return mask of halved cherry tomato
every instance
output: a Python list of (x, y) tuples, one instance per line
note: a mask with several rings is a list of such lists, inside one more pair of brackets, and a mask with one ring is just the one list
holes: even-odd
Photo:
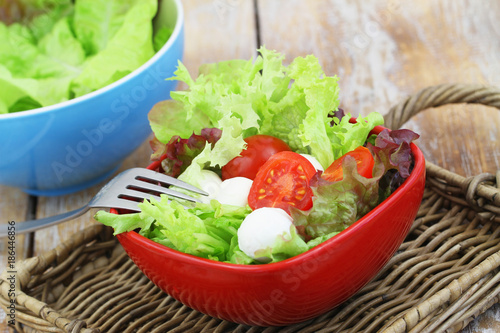
[(272, 207), (281, 208), (289, 213), (289, 207), (292, 206), (302, 210), (309, 210), (312, 206), (312, 200), (313, 192), (309, 185), (309, 181), (317, 172), (315, 167), (304, 157), (297, 153), (288, 151), (279, 152), (270, 157), (266, 163), (259, 170), (255, 178), (248, 197), (248, 204), (253, 210), (264, 207)]
[(342, 163), (344, 159), (347, 155), (354, 157), (357, 163), (357, 167), (358, 173), (362, 176), (366, 178), (372, 178), (372, 172), (374, 165), (374, 159), (369, 149), (361, 145), (352, 151), (347, 153), (333, 162), (324, 172), (321, 177), (330, 181), (338, 181), (343, 179)]
[(222, 180), (235, 177), (245, 177), (253, 180), (261, 166), (274, 154), (281, 151), (291, 151), (290, 147), (285, 142), (278, 138), (267, 135), (254, 135), (244, 139), (247, 144), (247, 148), (242, 151), (241, 155), (234, 158), (229, 163), (222, 167)]

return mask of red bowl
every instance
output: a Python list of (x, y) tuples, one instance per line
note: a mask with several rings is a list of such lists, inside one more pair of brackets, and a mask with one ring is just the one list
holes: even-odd
[[(313, 318), (330, 310), (345, 301), (357, 292), (377, 274), (394, 254), (408, 233), (420, 205), (425, 185), (425, 161), (422, 153), (416, 145), (411, 145), (415, 163), (414, 168), (410, 176), (391, 196), (362, 218), (338, 235), (300, 255), (277, 263), (258, 265), (241, 265), (217, 262), (182, 253), (154, 242), (134, 232), (119, 234), (118, 239), (130, 257), (149, 279), (165, 292), (189, 307), (208, 315), (236, 323), (260, 326), (284, 326)], [(373, 131), (378, 134), (383, 128), (379, 126)]]

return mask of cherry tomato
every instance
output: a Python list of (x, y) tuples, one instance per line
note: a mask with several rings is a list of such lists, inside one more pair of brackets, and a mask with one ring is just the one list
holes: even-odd
[(289, 213), (289, 207), (292, 206), (302, 210), (307, 210), (311, 208), (313, 203), (312, 200), (313, 192), (309, 185), (309, 181), (317, 172), (315, 167), (304, 157), (297, 153), (289, 151), (284, 151), (277, 153), (270, 157), (266, 163), (259, 170), (255, 178), (248, 197), (248, 204), (253, 210), (264, 207), (272, 207), (281, 208)]
[(245, 177), (253, 180), (261, 166), (274, 154), (281, 151), (289, 151), (291, 150), (285, 142), (275, 137), (267, 135), (256, 135), (246, 138), (247, 148), (242, 151), (241, 155), (232, 159), (229, 163), (222, 167), (222, 180), (235, 177)]
[(354, 157), (357, 163), (357, 167), (358, 173), (362, 176), (366, 178), (372, 178), (372, 172), (374, 164), (374, 159), (371, 153), (368, 148), (361, 146), (352, 151), (347, 153), (333, 162), (324, 172), (321, 177), (330, 181), (338, 181), (343, 179), (342, 163), (344, 159), (347, 155)]

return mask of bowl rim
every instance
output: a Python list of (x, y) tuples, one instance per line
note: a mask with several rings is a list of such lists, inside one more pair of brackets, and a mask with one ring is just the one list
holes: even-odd
[[(149, 247), (153, 250), (167, 253), (173, 259), (178, 259), (188, 264), (195, 264), (207, 268), (217, 269), (221, 271), (255, 272), (275, 272), (287, 269), (305, 261), (309, 261), (317, 252), (321, 253), (323, 248), (328, 247), (335, 247), (335, 244), (354, 233), (364, 225), (370, 222), (373, 215), (377, 214), (380, 209), (389, 206), (406, 192), (411, 189), (414, 184), (420, 181), (419, 175), (424, 174), (425, 178), (425, 159), (423, 153), (417, 145), (411, 143), (411, 148), (415, 162), (414, 167), (409, 177), (387, 198), (381, 203), (357, 221), (337, 235), (298, 255), (278, 262), (259, 265), (247, 265), (223, 262), (208, 259), (181, 252), (150, 240), (134, 231), (126, 232), (116, 236), (121, 243), (121, 238), (127, 238), (131, 241), (142, 247)], [(386, 128), (382, 126), (376, 126), (374, 130), (379, 132)]]
[(25, 117), (36, 114), (41, 114), (71, 106), (84, 100), (89, 99), (113, 89), (129, 79), (137, 76), (148, 68), (167, 52), (175, 41), (177, 41), (181, 33), (184, 23), (184, 11), (181, 0), (169, 0), (173, 1), (177, 10), (177, 17), (173, 32), (172, 33), (168, 40), (150, 59), (130, 73), (118, 80), (104, 87), (84, 95), (65, 101), (55, 104), (35, 109), (11, 113), (0, 114), (0, 119), (8, 119)]

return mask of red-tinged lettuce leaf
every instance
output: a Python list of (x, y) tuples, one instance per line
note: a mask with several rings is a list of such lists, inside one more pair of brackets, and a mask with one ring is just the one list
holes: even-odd
[(151, 161), (160, 161), (162, 157), (166, 154), (167, 146), (167, 145), (159, 141), (155, 135), (151, 141), (150, 139), (150, 146), (153, 152), (150, 157)]
[(384, 173), (394, 168), (404, 180), (410, 175), (410, 169), (413, 161), (410, 143), (419, 138), (419, 135), (410, 130), (404, 129), (390, 131), (385, 129), (381, 132), (380, 132), (375, 140), (375, 145), (368, 143), (367, 146), (373, 154), (375, 161), (374, 173), (381, 172), (376, 170), (382, 169)]
[(419, 138), (419, 135), (410, 130), (404, 129), (391, 131), (384, 130), (378, 134), (376, 138), (367, 144), (375, 159), (374, 174), (383, 174), (379, 181), (379, 202), (383, 201), (397, 189), (409, 176), (414, 163), (412, 155), (410, 143)]
[(374, 178), (366, 178), (358, 174), (356, 160), (348, 155), (344, 160), (342, 165), (343, 171), (343, 180), (335, 182), (330, 182), (320, 177), (320, 173), (316, 174), (311, 181), (311, 185), (314, 193), (313, 206), (310, 211), (303, 211), (291, 208), (291, 214), (295, 224), (301, 234), (307, 238), (314, 238), (335, 232), (339, 232), (344, 230), (375, 207), (378, 203), (379, 194), (378, 181), (380, 177)]
[(199, 135), (193, 133), (188, 139), (184, 139), (178, 136), (173, 136), (167, 144), (162, 144), (156, 137), (149, 142), (153, 150), (151, 157), (152, 161), (161, 161), (161, 169), (159, 171), (164, 173), (170, 176), (177, 177), (190, 165), (192, 160), (204, 149), (207, 143), (213, 145), (220, 139), (222, 132), (220, 129), (214, 128), (204, 128)]
[(346, 114), (344, 110), (341, 108), (336, 109), (338, 110), (331, 112), (328, 116), (333, 119), (332, 120), (330, 124), (332, 126), (333, 126), (339, 123)]
[(320, 173), (314, 176), (310, 184), (314, 193), (312, 209), (306, 212), (295, 209), (290, 209), (295, 224), (301, 235), (308, 239), (320, 237), (329, 234), (343, 231), (370, 211), (391, 194), (409, 176), (413, 162), (410, 143), (420, 137), (415, 133), (408, 130), (397, 130), (393, 131), (383, 130), (375, 140), (375, 145), (367, 144), (375, 158), (375, 162), (372, 178), (366, 178), (358, 174), (356, 162), (353, 157), (347, 156), (342, 163), (343, 174), (343, 180), (330, 182), (320, 177)]

